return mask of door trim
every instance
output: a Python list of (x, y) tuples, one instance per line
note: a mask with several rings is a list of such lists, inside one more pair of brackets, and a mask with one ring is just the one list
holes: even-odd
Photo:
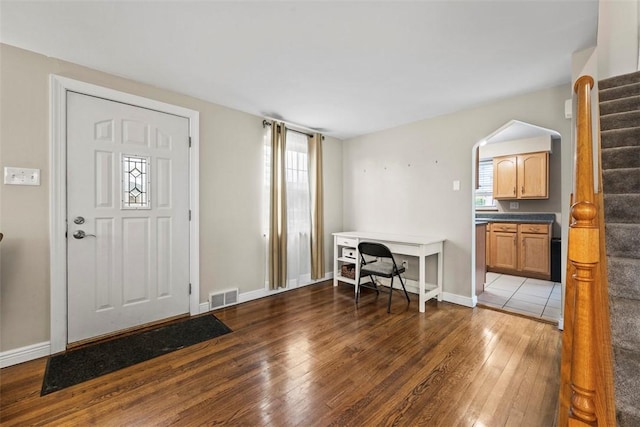
[(91, 84), (52, 74), (50, 80), (50, 235), (50, 330), (51, 354), (64, 351), (67, 345), (67, 274), (66, 221), (66, 115), (67, 109), (66, 92), (71, 91), (183, 117), (189, 119), (189, 133), (191, 140), (191, 148), (189, 154), (189, 188), (191, 217), (190, 225), (189, 270), (191, 289), (191, 294), (189, 298), (190, 315), (200, 314), (199, 299), (199, 112), (189, 109)]

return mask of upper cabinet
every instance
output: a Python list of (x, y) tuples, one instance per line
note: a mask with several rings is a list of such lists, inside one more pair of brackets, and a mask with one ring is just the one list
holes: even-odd
[(509, 156), (495, 157), (493, 160), (494, 182), (493, 197), (496, 199), (544, 199), (548, 198), (548, 181), (549, 171), (548, 166), (549, 152), (536, 152)]
[(502, 157), (495, 157), (493, 160), (493, 195), (494, 199), (513, 199), (517, 198), (517, 156), (506, 156)]

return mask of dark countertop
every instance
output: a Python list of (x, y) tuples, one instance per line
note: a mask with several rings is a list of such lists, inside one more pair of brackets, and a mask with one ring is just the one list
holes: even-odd
[(527, 214), (515, 213), (476, 213), (476, 224), (478, 221), (497, 222), (522, 223), (544, 223), (551, 224), (555, 222), (555, 214), (541, 213), (531, 213)]

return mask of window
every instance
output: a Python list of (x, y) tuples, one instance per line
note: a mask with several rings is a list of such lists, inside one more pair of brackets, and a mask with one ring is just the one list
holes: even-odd
[[(290, 288), (311, 281), (310, 232), (311, 228), (310, 196), (308, 164), (308, 136), (298, 132), (287, 130), (286, 141), (285, 165), (286, 183), (287, 227), (287, 275)], [(271, 132), (266, 132), (265, 138), (264, 163), (265, 167), (264, 184), (264, 205), (263, 226), (265, 236), (268, 236), (269, 224), (270, 201), (271, 149), (270, 142)]]
[(475, 208), (495, 208), (495, 201), (493, 198), (493, 159), (487, 159), (485, 160), (480, 160), (478, 174), (479, 184), (479, 188), (476, 189), (475, 198)]
[(148, 189), (149, 185), (148, 176), (149, 162), (149, 158), (138, 156), (128, 155), (122, 154), (122, 209), (149, 209), (149, 193)]
[(308, 165), (308, 145), (307, 136), (296, 132), (287, 131), (286, 158), (285, 164), (286, 174), (287, 196), (287, 228), (289, 233), (303, 233), (308, 234), (310, 231), (310, 199)]

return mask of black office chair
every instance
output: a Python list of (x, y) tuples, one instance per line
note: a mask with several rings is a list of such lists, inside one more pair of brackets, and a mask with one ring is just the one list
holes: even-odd
[[(358, 286), (356, 294), (356, 303), (358, 303), (360, 292), (360, 287), (364, 287), (374, 289), (379, 295), (379, 290), (374, 278), (376, 276), (390, 278), (391, 282), (389, 290), (389, 295), (387, 312), (390, 313), (391, 299), (393, 291), (393, 281), (394, 276), (398, 276), (408, 302), (411, 302), (401, 275), (406, 269), (402, 266), (398, 267), (388, 247), (380, 243), (368, 242), (361, 242), (358, 246), (361, 260), (360, 275), (358, 278)], [(363, 276), (369, 276), (372, 281), (360, 285), (360, 279)], [(367, 263), (364, 256), (369, 256), (376, 257), (377, 260)]]

